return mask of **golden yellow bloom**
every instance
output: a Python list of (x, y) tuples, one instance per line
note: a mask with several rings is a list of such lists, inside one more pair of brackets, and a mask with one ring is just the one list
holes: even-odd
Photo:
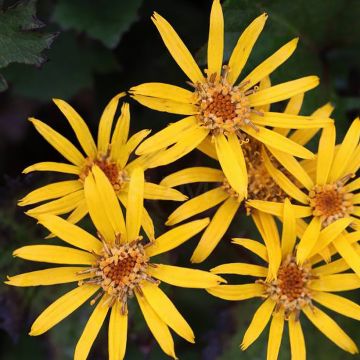
[(215, 148), (219, 162), (231, 186), (242, 196), (247, 197), (247, 180), (245, 161), (241, 147), (242, 143), (250, 137), (274, 148), (301, 158), (312, 158), (313, 154), (302, 146), (267, 128), (268, 126), (293, 129), (305, 129), (322, 127), (332, 122), (329, 118), (312, 119), (308, 117), (267, 111), (258, 111), (258, 107), (281, 101), (309, 90), (318, 85), (318, 77), (310, 76), (262, 89), (257, 85), (291, 56), (297, 45), (297, 39), (292, 40), (259, 65), (241, 81), (237, 82), (240, 74), (245, 65), (253, 47), (265, 24), (268, 15), (262, 14), (251, 23), (240, 37), (233, 51), (228, 64), (223, 66), (224, 23), (222, 10), (219, 0), (214, 0), (211, 11), (208, 47), (208, 67), (204, 76), (189, 51), (169, 23), (156, 12), (152, 19), (171, 55), (191, 81), (192, 91), (175, 86), (161, 83), (147, 83), (131, 88), (132, 97), (142, 104), (156, 110), (189, 116), (182, 120), (176, 122), (143, 142), (136, 151), (137, 154), (145, 154), (165, 148), (169, 148), (158, 159), (157, 165), (164, 165), (177, 159), (199, 146), (203, 148)]
[[(267, 355), (267, 360), (276, 360), (279, 353), (285, 322), (287, 322), (289, 331), (292, 359), (305, 360), (306, 356), (305, 342), (301, 324), (302, 313), (327, 337), (339, 347), (353, 354), (358, 352), (357, 346), (332, 318), (314, 304), (317, 303), (329, 309), (354, 319), (360, 320), (360, 306), (344, 297), (331, 293), (346, 291), (360, 288), (360, 279), (355, 273), (342, 273), (349, 268), (341, 259), (324, 265), (320, 264), (322, 258), (316, 254), (302, 259), (296, 248), (296, 224), (295, 211), (289, 200), (286, 200), (283, 207), (283, 226), (281, 239), (274, 219), (271, 215), (258, 212), (254, 219), (265, 245), (257, 241), (249, 239), (233, 239), (234, 243), (244, 247), (261, 258), (265, 266), (243, 263), (231, 263), (218, 266), (211, 270), (214, 274), (236, 274), (254, 277), (258, 279), (250, 283), (238, 285), (221, 285), (207, 290), (210, 294), (223, 299), (234, 301), (256, 298), (263, 298), (262, 302), (255, 314), (243, 338), (241, 347), (244, 351), (259, 337), (269, 322), (271, 322), (268, 342)], [(305, 230), (300, 242), (315, 241), (319, 235), (310, 224)], [(328, 227), (320, 231), (320, 238), (328, 236)], [(358, 235), (350, 241), (358, 241)]]
[[(108, 178), (117, 194), (120, 201), (126, 206), (126, 196), (133, 169), (138, 165), (146, 169), (152, 165), (152, 159), (156, 158), (156, 154), (139, 157), (129, 162), (130, 155), (144, 138), (149, 134), (151, 130), (143, 130), (128, 138), (130, 123), (130, 115), (129, 104), (123, 103), (121, 113), (112, 132), (114, 117), (117, 109), (119, 99), (126, 94), (122, 93), (113, 98), (106, 107), (101, 117), (99, 124), (97, 146), (86, 124), (79, 114), (68, 104), (61, 100), (55, 99), (54, 102), (65, 116), (72, 128), (84, 152), (85, 156), (68, 140), (43, 122), (34, 118), (30, 119), (37, 130), (57, 151), (71, 163), (43, 162), (28, 166), (23, 172), (28, 173), (32, 171), (51, 171), (75, 175), (75, 179), (53, 183), (32, 191), (19, 202), (20, 207), (46, 201), (46, 203), (27, 211), (28, 215), (35, 217), (49, 213), (57, 215), (71, 213), (67, 220), (73, 223), (80, 221), (89, 211), (84, 196), (84, 182), (94, 164), (101, 168)], [(183, 201), (187, 198), (179, 192), (150, 182), (145, 182), (144, 195), (146, 199), (153, 199)], [(152, 220), (144, 207), (143, 227), (149, 237), (153, 239), (155, 235)]]
[[(177, 208), (168, 218), (167, 225), (173, 225), (220, 204), (221, 204), (203, 235), (191, 258), (191, 262), (200, 262), (206, 259), (212, 252), (226, 232), (244, 198), (232, 188), (223, 171), (208, 167), (194, 167), (178, 171), (168, 176), (162, 180), (161, 185), (172, 187), (197, 182), (214, 183), (216, 187), (204, 193), (189, 200)], [(288, 195), (274, 180), (271, 173), (267, 170), (267, 162), (271, 162), (273, 168), (276, 168), (276, 172), (284, 172), (288, 174), (292, 174), (294, 179), (298, 178), (306, 180), (309, 176), (293, 156), (269, 146), (267, 151), (262, 143), (252, 138), (242, 145), (248, 178), (248, 200), (258, 200), (278, 202), (282, 203)], [(298, 114), (301, 108), (303, 97), (303, 93), (290, 99), (284, 112), (291, 114)], [(294, 132), (290, 136), (298, 139), (304, 144), (310, 140), (319, 129), (301, 129)], [(331, 105), (327, 104), (313, 113), (313, 117), (330, 116), (332, 109)], [(274, 131), (281, 133), (285, 136), (288, 135), (288, 130), (275, 128)], [(208, 152), (209, 156), (217, 159), (216, 152)], [(247, 207), (249, 213), (256, 211), (250, 207)], [(301, 206), (295, 206), (296, 209), (303, 210)], [(266, 156), (265, 162), (263, 152)]]
[(97, 238), (79, 227), (55, 215), (48, 214), (39, 216), (39, 222), (62, 240), (73, 246), (38, 245), (26, 246), (15, 250), (14, 256), (33, 261), (70, 265), (31, 272), (9, 277), (7, 283), (16, 286), (34, 286), (78, 282), (78, 286), (55, 301), (37, 318), (31, 328), (30, 336), (40, 335), (54, 326), (78, 308), (92, 296), (91, 305), (97, 304), (88, 321), (75, 349), (74, 360), (86, 359), (109, 310), (111, 311), (109, 327), (109, 360), (123, 360), (126, 346), (128, 317), (127, 306), (129, 299), (135, 295), (145, 319), (154, 336), (165, 353), (175, 358), (174, 345), (169, 328), (188, 341), (194, 342), (193, 331), (171, 301), (159, 287), (160, 280), (179, 287), (202, 288), (217, 286), (224, 279), (209, 272), (151, 262), (153, 256), (172, 250), (202, 230), (209, 223), (208, 219), (197, 220), (177, 227), (163, 234), (153, 241), (144, 241), (139, 234), (143, 213), (144, 174), (141, 168), (134, 168), (129, 184), (128, 205), (125, 219), (111, 183), (96, 164), (84, 180), (84, 190), (90, 216), (98, 232)]
[[(299, 242), (298, 251), (302, 259), (312, 254), (321, 252), (326, 259), (337, 251), (344, 258), (355, 272), (360, 275), (360, 249), (357, 244), (350, 244), (344, 235), (344, 231), (350, 226), (357, 229), (360, 223), (360, 207), (356, 205), (360, 204), (360, 197), (357, 193), (360, 187), (359, 178), (353, 179), (360, 166), (360, 119), (356, 118), (353, 122), (341, 144), (337, 147), (335, 146), (336, 132), (333, 125), (324, 128), (321, 136), (316, 160), (303, 164), (308, 174), (306, 182), (297, 177), (299, 184), (292, 181), (284, 174), (276, 171), (264, 152), (265, 165), (275, 181), (293, 200), (301, 204), (295, 210), (297, 218), (311, 217), (310, 226), (318, 233), (324, 228), (329, 228), (329, 238), (316, 242), (317, 237), (308, 242)], [(258, 200), (249, 200), (248, 205), (262, 211), (282, 217), (283, 204)], [(302, 220), (298, 219), (299, 234), (303, 232), (306, 225)]]

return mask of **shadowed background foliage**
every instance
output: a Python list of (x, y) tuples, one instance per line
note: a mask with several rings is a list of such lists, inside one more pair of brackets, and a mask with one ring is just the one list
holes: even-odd
[[(11, 253), (17, 247), (41, 242), (46, 233), (15, 204), (30, 190), (57, 178), (49, 173), (20, 175), (26, 166), (39, 161), (54, 161), (62, 159), (35, 131), (27, 119), (30, 115), (41, 119), (74, 141), (74, 136), (65, 120), (50, 99), (61, 98), (69, 101), (86, 120), (95, 135), (102, 108), (113, 95), (139, 83), (157, 81), (182, 85), (186, 79), (168, 53), (150, 19), (154, 9), (171, 22), (200, 63), (204, 64), (211, 0), (131, 0), (57, 0), (26, 1), (19, 3), (0, 0), (0, 125), (0, 265), (1, 279), (20, 272), (38, 269), (45, 266), (13, 259)], [(228, 57), (239, 35), (254, 17), (265, 11), (269, 14), (268, 23), (255, 48), (248, 65), (249, 70), (293, 37), (300, 37), (299, 47), (291, 59), (275, 72), (272, 81), (276, 83), (311, 74), (320, 75), (321, 85), (307, 95), (302, 114), (307, 114), (330, 100), (336, 108), (335, 115), (339, 142), (360, 108), (360, 0), (319, 0), (311, 2), (304, 0), (225, 0), (224, 4), (225, 28), (225, 53)], [(27, 336), (31, 323), (44, 308), (72, 286), (64, 285), (41, 288), (12, 288), (2, 285), (0, 289), (0, 358), (8, 360), (33, 359), (71, 359), (76, 342), (80, 335), (91, 309), (85, 305), (45, 335), (35, 338)], [(233, 359), (265, 359), (267, 332), (245, 353), (240, 353), (239, 344), (258, 302), (232, 303), (216, 299), (199, 290), (168, 288), (168, 293), (194, 329), (197, 340), (196, 345), (187, 344), (175, 336), (177, 356), (182, 359), (228, 360)], [(243, 260), (256, 262), (248, 253), (230, 244), (230, 237), (258, 237), (249, 218), (242, 211), (226, 235), (226, 239), (200, 268), (208, 269), (218, 264)], [(126, 359), (166, 359), (150, 334), (137, 307), (130, 307), (131, 315)], [(353, 357), (342, 352), (304, 320), (309, 359), (347, 360)], [(151, 127), (154, 132), (178, 117), (142, 108), (131, 100), (132, 132)], [(210, 163), (196, 151), (171, 166), (155, 169), (145, 175), (155, 183), (170, 172), (189, 166)], [(165, 220), (177, 204), (151, 202), (148, 206), (156, 225), (157, 235), (163, 231)], [(169, 260), (172, 264), (191, 266), (188, 261), (198, 239), (194, 239), (171, 253)], [(90, 354), (91, 359), (107, 359), (107, 339), (105, 325)], [(333, 315), (360, 346), (359, 323)], [(206, 190), (206, 184), (181, 187), (186, 196), (194, 196)], [(280, 359), (290, 359), (288, 340), (284, 337)], [(353, 292), (350, 296), (360, 303), (360, 293)], [(203, 215), (212, 216), (213, 210)], [(82, 225), (89, 226), (86, 219)]]

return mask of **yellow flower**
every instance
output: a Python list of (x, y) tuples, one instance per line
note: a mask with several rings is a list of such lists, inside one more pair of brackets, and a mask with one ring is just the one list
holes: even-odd
[[(54, 102), (65, 116), (72, 128), (84, 152), (85, 156), (67, 139), (47, 125), (39, 120), (32, 118), (30, 120), (41, 135), (62, 155), (71, 163), (43, 162), (28, 166), (23, 172), (28, 173), (32, 171), (51, 171), (75, 175), (75, 179), (53, 183), (32, 191), (19, 202), (20, 207), (46, 201), (46, 203), (27, 211), (28, 215), (35, 217), (48, 213), (59, 215), (72, 212), (67, 220), (75, 224), (82, 219), (89, 211), (84, 196), (84, 182), (94, 164), (99, 166), (109, 179), (120, 201), (126, 205), (126, 197), (129, 182), (134, 167), (141, 166), (145, 169), (151, 167), (152, 159), (156, 158), (156, 154), (139, 157), (129, 162), (130, 155), (144, 138), (149, 134), (151, 130), (143, 130), (128, 138), (130, 123), (130, 115), (129, 104), (125, 103), (122, 105), (121, 114), (112, 133), (113, 120), (117, 109), (119, 99), (126, 94), (122, 93), (113, 98), (106, 107), (100, 119), (97, 146), (86, 124), (79, 114), (67, 103), (56, 98)], [(187, 198), (179, 192), (150, 182), (145, 182), (144, 195), (146, 199), (157, 199), (182, 201)], [(151, 219), (144, 207), (143, 227), (149, 237), (154, 239), (154, 227)]]
[[(204, 193), (189, 200), (177, 208), (168, 218), (167, 225), (174, 225), (202, 212), (221, 204), (203, 235), (191, 258), (192, 262), (198, 263), (204, 260), (209, 256), (225, 234), (242, 202), (244, 197), (231, 187), (223, 171), (208, 167), (192, 167), (173, 173), (162, 180), (161, 185), (172, 187), (197, 182), (214, 183), (216, 187)], [(291, 174), (293, 178), (307, 179), (308, 175), (298, 162), (290, 155), (268, 145), (269, 154), (261, 143), (255, 139), (251, 139), (242, 145), (248, 178), (248, 200), (262, 200), (282, 203), (287, 196), (286, 192), (273, 180), (272, 173), (268, 172), (264, 158), (264, 152), (267, 160), (275, 167), (277, 172), (284, 172), (288, 169), (286, 173)], [(301, 129), (294, 132), (290, 136), (305, 144), (315, 135), (318, 129)], [(291, 98), (284, 112), (291, 114), (298, 114), (301, 108), (303, 97), (303, 93)], [(332, 109), (331, 105), (327, 104), (313, 113), (313, 117), (330, 116)], [(275, 128), (274, 131), (281, 132), (284, 136), (288, 136), (288, 130)], [(209, 156), (217, 159), (216, 153), (208, 152)], [(247, 207), (248, 213), (254, 213), (255, 209)]]
[(78, 286), (55, 301), (37, 318), (32, 326), (30, 335), (41, 335), (66, 317), (94, 295), (91, 305), (99, 301), (91, 315), (77, 344), (74, 357), (75, 360), (86, 359), (88, 354), (109, 310), (111, 311), (109, 327), (109, 360), (123, 359), (125, 352), (128, 317), (127, 312), (127, 302), (135, 294), (145, 319), (154, 336), (165, 353), (175, 358), (174, 345), (169, 328), (188, 341), (194, 342), (193, 331), (171, 301), (159, 287), (160, 280), (179, 287), (202, 288), (217, 286), (223, 279), (209, 272), (151, 262), (152, 257), (175, 248), (202, 230), (209, 223), (208, 219), (197, 220), (180, 226), (165, 233), (152, 242), (144, 241), (139, 234), (143, 212), (144, 175), (141, 168), (134, 168), (130, 179), (128, 195), (128, 205), (125, 220), (111, 183), (96, 164), (84, 181), (84, 191), (91, 218), (98, 232), (98, 239), (81, 228), (55, 215), (40, 215), (39, 222), (62, 240), (73, 246), (38, 245), (26, 246), (15, 250), (14, 256), (33, 261), (70, 265), (31, 272), (9, 277), (8, 284), (16, 286), (34, 286), (78, 282)]
[[(329, 237), (317, 240), (316, 236), (307, 242), (299, 242), (298, 251), (302, 259), (312, 254), (321, 252), (325, 258), (329, 258), (334, 252), (338, 252), (348, 263), (355, 272), (360, 276), (360, 249), (357, 244), (350, 244), (344, 235), (344, 231), (350, 226), (356, 229), (360, 226), (360, 206), (360, 196), (357, 192), (360, 187), (359, 178), (353, 179), (360, 166), (360, 119), (356, 118), (352, 123), (342, 143), (337, 147), (335, 146), (336, 134), (335, 127), (331, 125), (323, 129), (319, 144), (317, 160), (303, 164), (308, 176), (303, 179), (297, 178), (300, 184), (295, 183), (284, 174), (278, 171), (273, 166), (264, 152), (264, 161), (267, 168), (276, 182), (293, 200), (301, 204), (295, 209), (299, 232), (303, 233), (306, 223), (299, 218), (311, 217), (310, 226), (319, 234), (322, 228), (328, 229)], [(283, 204), (258, 200), (249, 200), (248, 205), (262, 211), (282, 217)]]
[(204, 76), (192, 56), (171, 25), (156, 12), (152, 18), (167, 48), (174, 59), (191, 81), (192, 91), (168, 84), (158, 83), (147, 83), (131, 88), (132, 97), (144, 105), (156, 110), (190, 116), (174, 123), (142, 143), (137, 150), (137, 154), (145, 154), (168, 147), (158, 160), (157, 165), (164, 165), (177, 159), (199, 146), (206, 148), (214, 147), (221, 166), (231, 186), (245, 198), (247, 194), (247, 179), (245, 162), (241, 146), (248, 136), (282, 151), (305, 159), (312, 158), (313, 154), (302, 146), (267, 128), (269, 126), (294, 129), (323, 127), (332, 122), (329, 118), (314, 119), (290, 114), (259, 111), (255, 108), (287, 99), (297, 94), (305, 92), (318, 85), (318, 77), (309, 76), (260, 90), (258, 84), (290, 57), (297, 45), (297, 39), (292, 40), (259, 65), (247, 76), (237, 83), (240, 74), (245, 65), (253, 47), (265, 24), (268, 15), (263, 14), (254, 20), (239, 38), (227, 65), (222, 66), (223, 58), (224, 30), (222, 9), (219, 0), (214, 0), (211, 11), (208, 47), (208, 67)]
[[(317, 307), (315, 303), (319, 304), (348, 317), (360, 320), (360, 306), (344, 297), (332, 293), (360, 288), (360, 278), (354, 273), (341, 273), (349, 268), (340, 260), (323, 265), (318, 263), (323, 259), (317, 255), (307, 257), (302, 259), (295, 246), (296, 240), (296, 223), (295, 212), (290, 202), (286, 199), (283, 209), (283, 226), (281, 239), (274, 219), (270, 214), (260, 213), (255, 218), (255, 222), (265, 244), (249, 239), (233, 239), (234, 243), (243, 246), (261, 258), (266, 265), (264, 266), (242, 263), (223, 264), (211, 270), (214, 274), (235, 274), (255, 277), (259, 279), (250, 283), (238, 285), (221, 285), (207, 290), (210, 294), (223, 299), (236, 301), (254, 298), (263, 298), (263, 301), (256, 312), (244, 336), (241, 346), (243, 350), (247, 349), (261, 334), (269, 322), (271, 322), (268, 343), (267, 360), (277, 360), (286, 320), (288, 324), (292, 359), (306, 360), (306, 353), (304, 337), (301, 324), (302, 313), (327, 337), (342, 349), (353, 354), (358, 352), (357, 346), (332, 318)], [(305, 230), (301, 242), (320, 236), (310, 225)], [(320, 237), (327, 232), (326, 228), (321, 231)]]

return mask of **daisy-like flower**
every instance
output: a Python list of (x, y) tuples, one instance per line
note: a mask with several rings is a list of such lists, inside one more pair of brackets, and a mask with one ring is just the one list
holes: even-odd
[(41, 335), (65, 318), (93, 296), (90, 305), (96, 305), (77, 344), (74, 356), (75, 360), (86, 359), (93, 343), (109, 311), (111, 312), (109, 327), (109, 359), (118, 360), (124, 357), (126, 345), (128, 320), (128, 301), (135, 295), (146, 322), (163, 351), (171, 357), (176, 358), (173, 340), (169, 328), (188, 341), (194, 342), (193, 331), (171, 301), (159, 287), (160, 280), (176, 286), (194, 288), (206, 288), (216, 286), (224, 279), (208, 272), (152, 262), (152, 257), (175, 248), (202, 230), (209, 223), (208, 219), (197, 220), (173, 229), (163, 234), (153, 241), (145, 241), (139, 234), (143, 212), (144, 175), (141, 168), (134, 168), (129, 185), (127, 210), (125, 220), (111, 183), (99, 167), (95, 165), (84, 180), (85, 197), (91, 218), (98, 233), (98, 238), (79, 227), (55, 215), (40, 215), (39, 222), (62, 240), (73, 246), (38, 245), (26, 246), (15, 250), (14, 256), (33, 261), (68, 265), (17, 275), (9, 278), (7, 283), (14, 286), (34, 286), (78, 282), (78, 286), (55, 301), (36, 319), (31, 328), (30, 335)]
[[(267, 360), (277, 360), (285, 324), (287, 321), (291, 348), (292, 359), (305, 360), (306, 356), (305, 342), (301, 324), (301, 320), (304, 315), (327, 337), (338, 346), (344, 350), (353, 354), (358, 352), (357, 346), (332, 318), (319, 308), (316, 303), (348, 317), (360, 320), (360, 306), (344, 297), (332, 293), (351, 290), (360, 288), (360, 279), (355, 273), (341, 273), (348, 268), (336, 261), (323, 265), (319, 263), (322, 258), (317, 255), (304, 258), (296, 250), (296, 224), (295, 211), (287, 198), (284, 204), (283, 211), (283, 226), (281, 239), (274, 219), (270, 214), (260, 213), (254, 219), (265, 245), (257, 241), (248, 239), (233, 239), (234, 243), (243, 246), (261, 258), (265, 265), (258, 265), (243, 263), (231, 263), (221, 265), (211, 270), (216, 274), (234, 274), (250, 276), (258, 279), (250, 283), (235, 285), (223, 285), (207, 290), (214, 296), (228, 300), (237, 301), (254, 298), (262, 298), (263, 301), (255, 313), (242, 341), (241, 347), (244, 351), (259, 337), (269, 322), (271, 322), (268, 342), (267, 355)], [(309, 225), (305, 230), (301, 241), (307, 241), (319, 235)], [(320, 238), (330, 234), (327, 227), (320, 232)], [(359, 233), (356, 238), (351, 241), (359, 240)]]
[(267, 18), (266, 14), (261, 15), (250, 24), (239, 38), (227, 65), (222, 66), (223, 61), (224, 25), (222, 9), (219, 0), (214, 0), (211, 11), (208, 47), (208, 66), (204, 76), (189, 51), (169, 23), (156, 12), (152, 18), (169, 52), (190, 80), (192, 91), (168, 84), (158, 83), (147, 83), (131, 88), (132, 97), (142, 104), (156, 110), (189, 116), (182, 120), (176, 122), (143, 142), (136, 151), (137, 154), (146, 154), (164, 148), (168, 148), (159, 160), (159, 165), (164, 165), (177, 159), (199, 146), (210, 148), (214, 147), (221, 166), (231, 186), (240, 194), (246, 197), (248, 180), (241, 144), (250, 136), (264, 144), (301, 158), (312, 158), (313, 154), (302, 146), (267, 128), (269, 126), (294, 129), (323, 127), (332, 122), (329, 118), (311, 120), (307, 117), (273, 112), (258, 111), (256, 107), (278, 102), (307, 91), (318, 85), (318, 77), (310, 76), (291, 81), (264, 89), (259, 89), (258, 84), (291, 56), (297, 45), (297, 38), (287, 43), (240, 81), (238, 79), (245, 65), (253, 47), (264, 26)]
[[(352, 123), (342, 143), (337, 147), (335, 146), (336, 134), (335, 127), (331, 125), (323, 129), (319, 144), (318, 153), (315, 160), (304, 164), (304, 167), (308, 174), (307, 181), (298, 178), (299, 183), (295, 183), (288, 177), (274, 168), (265, 153), (263, 153), (265, 165), (275, 181), (294, 201), (300, 203), (295, 212), (298, 219), (298, 229), (301, 234), (307, 224), (299, 218), (311, 217), (310, 225), (318, 235), (323, 227), (334, 229), (329, 237), (323, 241), (316, 242), (318, 237), (314, 236), (310, 242), (300, 242), (297, 250), (300, 257), (304, 259), (311, 254), (323, 251), (324, 258), (328, 258), (336, 250), (348, 263), (355, 272), (360, 275), (360, 254), (356, 244), (349, 243), (343, 233), (350, 225), (356, 229), (360, 226), (360, 206), (360, 196), (358, 192), (360, 185), (360, 181), (355, 175), (360, 166), (360, 119), (356, 118)], [(249, 200), (248, 205), (262, 211), (282, 217), (283, 204), (258, 200)]]
[[(196, 182), (213, 183), (216, 187), (204, 193), (189, 200), (177, 208), (168, 218), (167, 225), (174, 225), (191, 217), (220, 204), (208, 227), (203, 234), (190, 260), (196, 263), (204, 260), (209, 256), (220, 241), (230, 225), (244, 198), (230, 184), (222, 170), (206, 167), (194, 167), (178, 171), (168, 176), (162, 180), (161, 185), (172, 187)], [(262, 152), (267, 152), (267, 159), (277, 171), (292, 174), (294, 180), (298, 178), (307, 180), (309, 176), (292, 155), (285, 153), (270, 146), (266, 150), (263, 144), (250, 137), (248, 142), (242, 145), (248, 177), (248, 200), (258, 200), (282, 203), (288, 195), (275, 181), (265, 165)], [(302, 129), (294, 131), (290, 136), (305, 144), (315, 135), (318, 129)], [(290, 99), (284, 112), (297, 115), (302, 107), (303, 93)], [(327, 104), (313, 113), (313, 118), (321, 116), (326, 117), (330, 116), (332, 109), (331, 105)], [(281, 132), (284, 136), (288, 135), (288, 130), (275, 128), (274, 131)], [(209, 156), (217, 159), (216, 153), (208, 152)], [(254, 213), (255, 209), (247, 207), (248, 213)], [(289, 168), (287, 172), (284, 167)]]
[[(56, 98), (54, 102), (65, 116), (75, 133), (85, 155), (74, 146), (70, 141), (41, 121), (33, 118), (30, 119), (38, 132), (62, 155), (71, 163), (45, 162), (37, 163), (26, 168), (23, 172), (26, 174), (32, 171), (51, 171), (74, 175), (76, 179), (57, 182), (37, 189), (28, 194), (19, 202), (19, 206), (26, 206), (41, 202), (45, 203), (29, 210), (27, 214), (34, 217), (49, 213), (56, 215), (70, 213), (68, 221), (76, 223), (82, 219), (87, 213), (88, 209), (84, 194), (84, 182), (94, 164), (101, 168), (108, 178), (121, 202), (125, 204), (129, 181), (134, 167), (141, 166), (145, 169), (151, 166), (151, 160), (157, 155), (141, 156), (129, 162), (129, 157), (141, 141), (149, 134), (151, 130), (142, 130), (129, 138), (130, 116), (129, 104), (123, 103), (121, 113), (112, 132), (113, 123), (119, 100), (126, 93), (121, 93), (113, 98), (106, 107), (101, 117), (99, 124), (97, 146), (85, 122), (77, 112), (67, 103)], [(187, 198), (179, 192), (150, 182), (145, 182), (144, 195), (146, 199), (157, 199), (182, 201)], [(154, 227), (151, 219), (144, 207), (143, 227), (149, 237), (154, 239)]]

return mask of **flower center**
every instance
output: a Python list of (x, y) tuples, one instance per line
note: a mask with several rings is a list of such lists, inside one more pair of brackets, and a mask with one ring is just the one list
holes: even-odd
[(298, 265), (294, 256), (290, 255), (282, 262), (279, 268), (277, 278), (268, 282), (260, 280), (256, 282), (264, 284), (266, 296), (271, 298), (277, 303), (275, 311), (284, 310), (286, 319), (290, 314), (294, 312), (298, 315), (302, 308), (308, 305), (312, 306), (311, 293), (308, 287), (309, 282), (314, 278), (311, 273), (311, 268), (310, 264), (305, 263), (302, 265)]
[(87, 157), (84, 168), (79, 176), (82, 181), (84, 181), (86, 177), (89, 173), (93, 165), (98, 165), (105, 174), (114, 188), (115, 192), (120, 192), (125, 186), (125, 185), (129, 180), (127, 172), (124, 170), (119, 168), (119, 166), (107, 156), (94, 160)]
[(349, 216), (353, 210), (353, 205), (352, 201), (353, 193), (347, 192), (345, 186), (346, 182), (354, 175), (350, 174), (332, 184), (316, 185), (309, 193), (309, 201), (314, 216), (320, 216), (322, 221), (322, 226), (325, 227), (337, 220), (341, 218)]
[(192, 84), (195, 89), (195, 94), (198, 102), (199, 112), (198, 117), (199, 121), (205, 128), (210, 129), (211, 133), (215, 135), (221, 133), (227, 134), (230, 133), (236, 133), (240, 139), (244, 139), (244, 134), (239, 130), (246, 125), (250, 125), (257, 130), (256, 126), (251, 122), (250, 117), (252, 112), (262, 115), (264, 114), (251, 108), (248, 96), (256, 91), (258, 87), (245, 91), (243, 89), (247, 83), (242, 83), (237, 86), (230, 85), (227, 80), (228, 68), (225, 64), (223, 73), (219, 76), (216, 74), (211, 74), (208, 78), (206, 82), (202, 83)]
[(103, 245), (103, 250), (97, 257), (96, 263), (92, 267), (81, 272), (81, 274), (88, 273), (92, 273), (93, 277), (91, 279), (80, 281), (79, 285), (86, 284), (94, 284), (100, 286), (103, 290), (96, 298), (91, 301), (92, 305), (104, 292), (109, 296), (107, 302), (110, 308), (117, 300), (121, 302), (122, 306), (122, 312), (126, 313), (127, 300), (133, 296), (135, 288), (141, 293), (140, 283), (145, 280), (154, 283), (159, 282), (147, 274), (148, 267), (155, 265), (149, 263), (149, 259), (145, 252), (144, 245), (141, 244), (142, 236), (129, 243), (120, 244), (120, 237), (117, 237), (114, 245), (108, 245), (100, 235)]
[[(259, 200), (279, 202), (283, 202), (287, 195), (277, 184), (270, 175), (265, 167), (261, 153), (261, 143), (252, 138), (245, 142), (242, 146), (248, 173), (248, 199), (255, 200)], [(276, 168), (280, 168), (284, 171), (280, 164), (270, 155), (271, 162)]]

